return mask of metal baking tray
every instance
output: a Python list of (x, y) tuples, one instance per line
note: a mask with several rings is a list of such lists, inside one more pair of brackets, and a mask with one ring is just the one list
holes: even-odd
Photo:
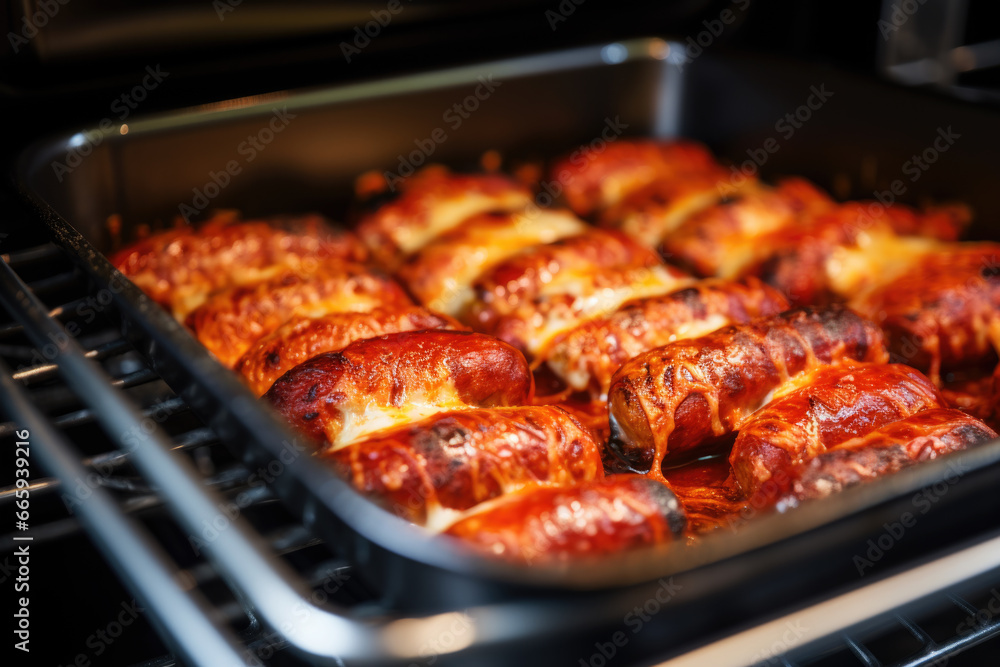
[[(681, 646), (707, 627), (721, 629), (863, 584), (987, 534), (1000, 527), (1000, 499), (994, 489), (1000, 470), (1000, 441), (935, 461), (784, 514), (760, 516), (737, 530), (721, 530), (690, 546), (677, 544), (560, 566), (522, 567), (473, 556), (380, 509), (307, 456), (287, 456), (295, 435), (166, 313), (116, 272), (102, 254), (133, 238), (140, 225), (167, 226), (184, 211), (233, 208), (249, 216), (316, 211), (343, 220), (354, 177), (367, 170), (396, 170), (412, 151), (433, 141), (432, 161), (454, 165), (473, 164), (485, 149), (499, 149), (510, 158), (554, 157), (603, 136), (685, 136), (705, 142), (721, 157), (770, 177), (793, 173), (811, 178), (841, 197), (871, 197), (903, 182), (902, 202), (957, 198), (977, 212), (972, 238), (996, 238), (1000, 205), (993, 193), (991, 169), (1000, 150), (999, 116), (984, 109), (847, 75), (832, 69), (709, 50), (691, 59), (678, 44), (653, 38), (590, 47), (333, 88), (288, 91), (104, 124), (38, 142), (21, 155), (14, 170), (18, 187), (49, 224), (54, 239), (76, 256), (97, 287), (109, 287), (124, 329), (167, 381), (245, 462), (254, 466), (283, 461), (271, 487), (292, 512), (347, 557), (392, 611), (421, 614), (487, 604), (521, 614), (503, 630), (538, 657), (552, 634), (621, 628), (631, 611), (671, 580), (681, 586), (644, 624), (657, 630), (636, 636), (620, 654), (643, 655), (666, 646)], [(908, 511), (919, 519), (859, 576), (857, 561)], [(1000, 565), (998, 556), (961, 575), (970, 577)], [(113, 213), (121, 217), (121, 239), (115, 239), (106, 222)], [(914, 172), (914, 156), (925, 156), (926, 168)], [(914, 600), (942, 582), (911, 591)], [(482, 631), (469, 648), (488, 645)], [(463, 116), (449, 112), (458, 104), (470, 110)], [(533, 607), (502, 607), (529, 600)]]

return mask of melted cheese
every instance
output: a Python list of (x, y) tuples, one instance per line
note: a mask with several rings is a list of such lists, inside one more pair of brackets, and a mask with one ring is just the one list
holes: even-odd
[[(212, 292), (200, 284), (187, 284), (181, 283), (173, 288), (172, 311), (175, 318), (182, 322), (193, 311), (206, 302)], [(262, 268), (233, 266), (228, 272), (228, 286), (234, 286), (247, 285), (271, 279), (288, 268), (298, 270), (301, 263), (286, 262), (285, 264), (276, 264)], [(144, 286), (141, 274), (139, 280), (133, 279), (142, 289)]]
[(464, 220), (476, 214), (494, 210), (513, 210), (527, 206), (531, 200), (526, 193), (516, 190), (512, 190), (498, 195), (485, 195), (473, 192), (464, 192), (456, 197), (433, 203), (432, 211), (428, 211), (426, 224), (422, 225), (411, 224), (404, 222), (392, 231), (394, 240), (404, 255), (410, 254), (425, 246), (431, 240), (446, 231), (450, 230)]
[[(550, 369), (568, 385), (575, 390), (584, 391), (591, 385), (592, 377), (589, 361), (593, 353), (600, 350), (587, 350), (580, 354), (551, 354), (546, 362)], [(732, 323), (724, 314), (714, 313), (705, 318), (691, 320), (674, 324), (665, 338), (658, 339), (657, 344), (664, 345), (679, 340), (700, 337)], [(632, 338), (631, 344), (625, 341), (622, 347), (632, 357), (648, 350), (648, 345)], [(607, 386), (604, 386), (601, 400), (606, 400)], [(580, 327), (587, 326), (581, 323)]]
[(432, 309), (457, 318), (474, 298), (472, 283), (488, 268), (516, 254), (529, 246), (550, 243), (582, 232), (587, 228), (584, 223), (571, 214), (559, 211), (539, 211), (535, 216), (522, 213), (512, 216), (504, 226), (471, 227), (464, 231), (461, 239), (442, 241), (455, 256), (465, 258), (464, 262), (453, 272), (442, 280), (436, 295), (426, 304)]
[(439, 504), (427, 507), (426, 521), (423, 527), (432, 532), (437, 533), (443, 532), (453, 524), (469, 515), (470, 510), (457, 510), (444, 507)]
[(381, 404), (373, 397), (363, 406), (353, 406), (341, 410), (342, 422), (339, 429), (327, 433), (332, 449), (336, 450), (365, 438), (376, 432), (408, 425), (445, 411), (469, 409), (473, 407), (463, 401), (449, 378), (449, 370), (443, 365), (436, 370), (428, 368), (427, 389), (415, 391), (407, 395), (399, 407)]
[(303, 317), (311, 319), (319, 318), (332, 313), (349, 312), (365, 313), (385, 305), (385, 301), (379, 297), (371, 294), (356, 293), (333, 295), (331, 298), (316, 302), (304, 304), (294, 309), (293, 317)]
[(530, 322), (531, 332), (527, 339), (528, 350), (535, 355), (539, 354), (556, 335), (574, 328), (584, 321), (613, 311), (629, 300), (665, 294), (680, 288), (691, 280), (673, 275), (665, 266), (656, 266), (649, 268), (636, 268), (619, 275), (621, 279), (611, 286), (600, 286), (603, 276), (581, 269), (560, 271), (542, 288), (535, 300), (539, 303), (565, 296), (573, 297), (571, 306), (567, 308), (556, 307), (543, 314), (539, 312), (534, 313)]
[(918, 264), (923, 256), (940, 248), (942, 242), (922, 237), (901, 237), (885, 233), (864, 233), (858, 236), (857, 247), (837, 247), (826, 261), (825, 270), (829, 284), (834, 292), (841, 296), (855, 300), (862, 299), (865, 294), (879, 285), (887, 283), (897, 278)]
[(675, 326), (673, 332), (669, 338), (669, 342), (673, 342), (677, 340), (693, 338), (704, 336), (730, 324), (730, 319), (721, 313), (714, 313), (705, 318), (696, 319), (681, 323)]
[(639, 211), (626, 217), (621, 226), (622, 230), (634, 237), (647, 246), (656, 247), (663, 238), (675, 230), (692, 215), (716, 203), (720, 197), (718, 188), (712, 187), (704, 190), (678, 197), (665, 206), (653, 210)]

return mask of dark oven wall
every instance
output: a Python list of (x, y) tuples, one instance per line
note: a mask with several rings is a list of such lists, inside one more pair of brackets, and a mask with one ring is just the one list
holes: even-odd
[[(0, 46), (0, 112), (15, 120), (16, 131), (4, 148), (14, 153), (33, 137), (76, 127), (108, 117), (120, 122), (139, 114), (298, 87), (354, 81), (639, 36), (665, 36), (707, 45), (709, 51), (738, 48), (831, 62), (869, 72), (874, 65), (877, 3), (855, 11), (822, 3), (800, 3), (789, 0), (675, 0), (670, 2), (587, 0), (519, 0), (515, 2), (462, 3), (450, 1), (371, 0), (348, 2), (245, 3), (239, 0), (134, 3), (75, 0), (71, 3), (7, 2), (0, 16), (0, 28), (7, 37)], [(150, 77), (150, 71), (164, 73), (162, 82)]]

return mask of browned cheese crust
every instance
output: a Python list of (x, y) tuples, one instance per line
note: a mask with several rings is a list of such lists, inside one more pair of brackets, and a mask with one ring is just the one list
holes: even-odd
[(474, 296), (472, 283), (489, 268), (534, 245), (551, 243), (565, 237), (582, 233), (588, 228), (583, 222), (568, 212), (537, 209), (523, 212), (485, 213), (468, 218), (458, 226), (437, 237), (407, 259), (397, 272), (397, 277), (423, 305), (453, 317), (462, 317)]
[(632, 300), (626, 303), (612, 313), (589, 320), (556, 338), (543, 356), (548, 367), (575, 391), (588, 390), (595, 399), (606, 397), (613, 374), (623, 363), (644, 352), (682, 339), (698, 337), (725, 326), (744, 323), (756, 317), (776, 315), (788, 308), (787, 300), (775, 290), (752, 277), (737, 281), (706, 279), (665, 295)]
[(198, 307), (210, 293), (231, 286), (256, 282), (267, 278), (282, 270), (311, 271), (324, 262), (364, 262), (369, 254), (358, 238), (347, 232), (332, 230), (323, 218), (315, 215), (296, 218), (276, 218), (265, 221), (237, 221), (230, 215), (219, 215), (199, 228), (186, 226), (156, 234), (126, 247), (110, 257), (110, 262), (148, 295), (182, 321), (190, 311)]
[(395, 199), (359, 219), (357, 233), (372, 251), (376, 259), (388, 269), (393, 270), (409, 255), (421, 248), (438, 235), (456, 226), (468, 217), (488, 211), (518, 211), (531, 203), (531, 193), (523, 186), (504, 176), (492, 174), (456, 174), (439, 165), (431, 165), (401, 182)]
[(1000, 244), (990, 243), (944, 244), (935, 251), (923, 256), (905, 273), (852, 301), (854, 308), (881, 324), (885, 331), (894, 359), (919, 367), (940, 383), (942, 371), (981, 368), (985, 373), (996, 361), (1000, 338)]
[(752, 495), (774, 476), (780, 476), (850, 439), (865, 436), (870, 432), (926, 409), (944, 407), (943, 398), (930, 380), (916, 369), (898, 364), (847, 364), (818, 369), (801, 379), (802, 386), (772, 401), (752, 415), (741, 427), (729, 457), (735, 477), (746, 494)]
[(564, 561), (615, 553), (634, 548), (672, 542), (682, 533), (686, 519), (675, 496), (665, 484), (636, 475), (615, 475), (606, 478), (565, 487), (526, 488), (481, 505), (479, 510), (449, 527), (445, 534), (460, 538), (465, 544), (482, 553), (521, 563)]
[(655, 252), (640, 245), (626, 235), (608, 230), (591, 229), (582, 234), (566, 238), (551, 244), (538, 246), (498, 264), (476, 281), (474, 287), (476, 296), (465, 321), (475, 329), (494, 335), (533, 356), (538, 355), (557, 334), (570, 329), (585, 320), (613, 310), (629, 299), (669, 292), (683, 285), (687, 278), (682, 272), (662, 264)]
[(530, 401), (533, 394), (533, 378), (522, 353), (493, 337), (474, 333), (438, 330), (426, 330), (385, 335), (352, 343), (339, 352), (321, 354), (294, 368), (278, 379), (264, 396), (290, 423), (315, 440), (338, 448), (368, 436), (376, 431), (419, 420), (449, 410), (522, 405)]
[(795, 226), (803, 216), (810, 216), (834, 205), (833, 199), (805, 179), (791, 178), (780, 182), (775, 189), (761, 184), (744, 188), (689, 216), (664, 238), (661, 251), (665, 258), (690, 270), (697, 275), (733, 278), (739, 275), (756, 260), (762, 249), (758, 242), (761, 238)]
[(600, 150), (588, 147), (580, 149), (557, 161), (552, 168), (550, 178), (562, 188), (565, 200), (577, 214), (588, 217), (616, 205), (629, 195), (652, 183), (692, 173), (716, 172), (719, 168), (712, 154), (702, 145), (688, 141), (627, 140), (621, 139), (601, 146)]
[(292, 368), (322, 353), (338, 351), (353, 342), (392, 333), (430, 329), (465, 329), (458, 322), (418, 306), (378, 307), (365, 313), (349, 312), (336, 312), (317, 317), (301, 316), (293, 317), (271, 333), (258, 340), (237, 362), (234, 369), (258, 396), (264, 394), (276, 379)]
[(797, 506), (803, 500), (826, 497), (852, 486), (882, 478), (916, 464), (991, 441), (997, 437), (997, 433), (977, 419), (957, 409), (935, 408), (921, 411), (909, 417), (889, 423), (862, 436), (848, 440), (810, 459), (781, 475), (775, 475), (774, 484), (764, 484), (752, 502), (755, 507), (776, 506), (783, 509)]
[(875, 324), (840, 306), (822, 310), (800, 309), (722, 329), (699, 338), (679, 341), (644, 353), (625, 363), (614, 375), (609, 393), (609, 410), (613, 434), (609, 446), (631, 468), (659, 478), (664, 457), (703, 445), (715, 438), (737, 431), (746, 418), (799, 378), (820, 367), (838, 365), (851, 361), (887, 362), (888, 356), (881, 331)]
[(441, 413), (411, 425), (387, 432), (323, 455), (333, 466), (361, 492), (372, 497), (391, 511), (413, 522), (433, 527), (449, 523), (454, 513), (532, 484), (562, 485), (602, 478), (601, 447), (567, 412), (552, 406), (481, 409)]

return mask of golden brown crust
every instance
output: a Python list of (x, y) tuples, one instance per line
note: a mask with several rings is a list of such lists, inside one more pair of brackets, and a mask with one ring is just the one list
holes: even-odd
[(788, 308), (788, 303), (780, 293), (754, 278), (738, 281), (707, 279), (662, 296), (648, 297), (627, 302), (612, 313), (587, 321), (556, 338), (543, 357), (549, 368), (573, 389), (579, 391), (589, 390), (595, 399), (606, 395), (614, 372), (625, 362), (641, 353), (681, 339), (701, 336), (722, 327), (746, 322), (756, 317), (776, 315)]
[(525, 563), (562, 561), (620, 552), (634, 548), (671, 542), (683, 532), (685, 517), (676, 498), (665, 484), (635, 475), (615, 475), (606, 478), (565, 487), (529, 487), (485, 504), (448, 528), (445, 534), (458, 538), (478, 552), (508, 560)]
[[(361, 239), (332, 233), (319, 216), (239, 223), (221, 216), (198, 230), (178, 229), (141, 241), (112, 258), (125, 274), (186, 323), (220, 360), (240, 372), (297, 427), (326, 444), (320, 454), (362, 491), (415, 522), (437, 530), (464, 513), (447, 532), (483, 552), (522, 562), (566, 559), (670, 541), (681, 533), (686, 517), (664, 479), (663, 457), (695, 458), (735, 439), (726, 483), (716, 478), (727, 462), (684, 489), (704, 527), (747, 500), (743, 492), (787, 507), (996, 436), (986, 425), (943, 405), (998, 416), (1000, 389), (984, 392), (1000, 341), (999, 244), (950, 245), (969, 216), (964, 206), (925, 211), (865, 202), (835, 204), (814, 186), (795, 178), (772, 188), (748, 178), (737, 184), (703, 147), (687, 142), (615, 141), (570, 155), (554, 168), (554, 182), (572, 208), (605, 228), (593, 230), (565, 211), (537, 211), (528, 188), (501, 175), (457, 175), (434, 165), (401, 183), (397, 197), (360, 220)], [(882, 332), (849, 310), (799, 311), (763, 319), (788, 306), (781, 293), (757, 280), (760, 276), (799, 304), (846, 300), (883, 324), (895, 357), (929, 369), (937, 386), (909, 367), (881, 365), (888, 357)], [(440, 329), (462, 325), (412, 304), (398, 284), (364, 267), (370, 250), (425, 304), (445, 310), (527, 352), (540, 367), (534, 377), (519, 350), (488, 336)], [(652, 248), (701, 274), (745, 279), (737, 284), (713, 279), (682, 290), (689, 277), (662, 263)], [(605, 470), (650, 470), (645, 479), (627, 473), (602, 480)], [(535, 379), (552, 395), (533, 399)], [(534, 400), (567, 406), (517, 407)], [(612, 440), (602, 449), (594, 435)]]
[(334, 312), (319, 317), (299, 316), (291, 318), (278, 328), (260, 339), (241, 357), (234, 367), (251, 389), (259, 396), (265, 393), (276, 379), (295, 366), (321, 353), (337, 351), (356, 341), (392, 333), (430, 329), (466, 329), (456, 321), (418, 306), (378, 307), (365, 313), (351, 312)]
[(734, 193), (703, 210), (694, 213), (665, 237), (661, 252), (668, 260), (690, 269), (697, 275), (732, 278), (739, 275), (749, 265), (753, 263), (758, 247), (756, 239), (792, 226), (800, 216), (813, 214), (834, 205), (828, 195), (804, 179), (791, 178), (781, 181), (775, 189), (759, 184)]
[(430, 308), (455, 317), (460, 317), (474, 296), (471, 284), (487, 269), (531, 246), (549, 243), (585, 231), (586, 225), (567, 211), (539, 210), (532, 212), (485, 213), (470, 217), (453, 229), (440, 235), (410, 257), (398, 270), (397, 276), (409, 289), (419, 302)]
[(712, 169), (677, 174), (665, 179), (655, 181), (644, 187), (631, 193), (601, 214), (600, 221), (602, 226), (622, 230), (648, 247), (658, 247), (665, 237), (669, 236), (691, 216), (717, 203), (727, 197), (729, 189), (738, 193), (756, 186), (756, 181), (746, 180), (738, 187), (728, 182), (726, 173), (720, 166)]
[(555, 163), (551, 172), (551, 179), (562, 187), (567, 204), (579, 215), (588, 216), (613, 206), (631, 193), (653, 182), (693, 173), (719, 170), (718, 166), (710, 152), (698, 143), (687, 141), (660, 142), (649, 140), (619, 140), (594, 148), (582, 148)]
[(504, 176), (493, 174), (453, 174), (442, 166), (431, 165), (399, 184), (398, 197), (361, 218), (357, 226), (357, 233), (372, 251), (376, 259), (393, 271), (405, 257), (418, 250), (436, 236), (452, 228), (473, 215), (489, 211), (514, 211), (523, 209), (531, 203), (531, 193), (523, 186)]
[(552, 406), (481, 409), (442, 413), (400, 429), (379, 434), (371, 438), (323, 455), (347, 479), (361, 492), (374, 498), (395, 513), (415, 523), (439, 526), (455, 518), (440, 510), (466, 510), (479, 503), (533, 484), (562, 485), (602, 478), (601, 447), (567, 412)]
[(1000, 244), (990, 243), (943, 244), (935, 251), (922, 256), (909, 271), (852, 301), (854, 307), (881, 324), (886, 333), (894, 359), (913, 365), (925, 371), (940, 384), (942, 371), (974, 368), (985, 369), (995, 364), (1000, 343)]
[(844, 307), (833, 307), (825, 310), (799, 309), (718, 330), (701, 338), (679, 341), (641, 354), (623, 365), (613, 377), (609, 394), (609, 410), (613, 434), (609, 445), (632, 469), (658, 476), (663, 457), (697, 447), (738, 429), (747, 417), (769, 401), (775, 393), (793, 386), (796, 380), (816, 368), (854, 361), (886, 362), (888, 358), (880, 328)]
[(404, 306), (413, 304), (399, 286), (388, 277), (365, 266), (331, 263), (322, 265), (313, 272), (307, 273), (285, 270), (266, 280), (224, 289), (210, 295), (200, 307), (190, 313), (185, 322), (199, 340), (226, 366), (232, 368), (257, 340), (271, 332), (296, 315), (318, 316), (330, 312), (364, 312), (379, 306)]
[(256, 282), (272, 275), (279, 270), (311, 271), (320, 263), (330, 261), (364, 262), (369, 254), (355, 235), (331, 229), (325, 219), (317, 215), (241, 222), (228, 215), (218, 215), (198, 229), (187, 226), (159, 233), (128, 246), (110, 257), (110, 262), (155, 301), (169, 310), (181, 321), (212, 292), (231, 286)]
[(917, 370), (900, 364), (846, 364), (835, 367), (818, 368), (803, 379), (801, 387), (774, 400), (756, 412), (742, 424), (730, 456), (734, 475), (746, 495), (751, 496), (776, 474), (788, 471), (850, 439), (862, 437), (886, 425), (911, 416), (924, 409), (944, 407), (944, 399), (929, 379)]
[(620, 232), (592, 229), (547, 245), (537, 246), (496, 265), (473, 284), (476, 296), (465, 321), (475, 329), (497, 336), (531, 355), (538, 355), (554, 336), (575, 326), (586, 319), (611, 311), (629, 299), (668, 292), (684, 284), (686, 276), (680, 271), (662, 264), (657, 255)]
[(278, 379), (264, 396), (290, 423), (315, 440), (328, 443), (335, 448), (354, 442), (379, 430), (418, 420), (443, 411), (487, 407), (504, 407), (529, 403), (533, 394), (533, 378), (522, 354), (507, 344), (486, 335), (458, 331), (427, 330), (392, 334), (354, 342), (339, 352), (321, 354), (297, 366)]
[(953, 240), (967, 221), (968, 211), (962, 207), (934, 209), (920, 212), (903, 205), (884, 207), (876, 202), (849, 202), (800, 218), (796, 225), (761, 237), (755, 242), (760, 249), (758, 261), (747, 268), (746, 272), (757, 276), (782, 291), (793, 304), (818, 304), (849, 298), (868, 289), (886, 276), (906, 270), (925, 253), (935, 249), (933, 241)]
[(754, 507), (762, 508), (772, 504), (784, 509), (797, 506), (802, 500), (826, 497), (852, 486), (882, 478), (918, 463), (983, 444), (997, 437), (997, 433), (979, 420), (956, 409), (932, 408), (882, 426), (863, 435), (846, 441), (780, 474), (776, 474), (772, 483), (763, 485), (752, 501)]

